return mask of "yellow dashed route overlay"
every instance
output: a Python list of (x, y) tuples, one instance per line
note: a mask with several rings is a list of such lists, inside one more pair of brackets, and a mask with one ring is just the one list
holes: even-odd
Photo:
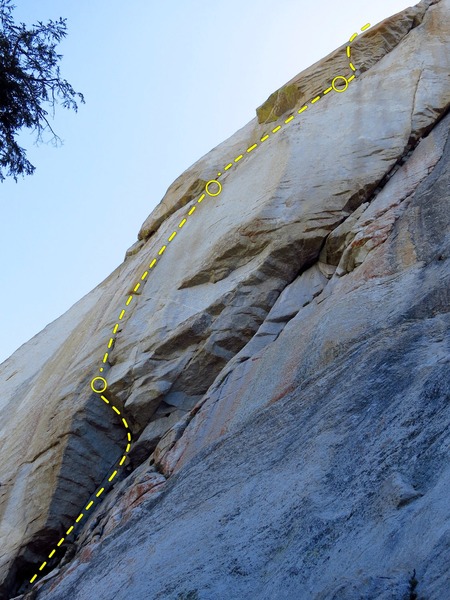
[[(324, 89), (322, 93), (311, 99), (310, 104), (304, 104), (297, 112), (287, 117), (282, 124), (279, 124), (272, 129), (271, 134), (265, 134), (260, 140), (260, 144), (255, 143), (240, 154), (231, 162), (224, 166), (223, 171), (226, 172), (239, 163), (247, 153), (251, 153), (262, 144), (301, 114), (332, 91), (339, 93), (345, 92), (350, 84), (355, 78), (356, 68), (352, 62), (351, 53), (351, 44), (357, 37), (359, 33), (354, 33), (347, 44), (346, 53), (352, 73), (349, 79), (339, 74), (333, 79), (330, 86)], [(129, 425), (119, 409), (108, 399), (106, 391), (108, 386), (106, 379), (100, 375), (92, 379), (90, 385), (93, 392), (99, 395), (100, 399), (108, 405), (120, 419), (125, 430), (127, 443), (123, 454), (108, 478), (108, 482), (112, 482), (125, 462), (131, 447), (132, 438)], [(110, 352), (114, 346), (120, 324), (127, 313), (128, 308), (134, 300), (141, 286), (145, 281), (160, 259), (155, 257), (151, 261), (133, 288), (134, 294), (129, 294), (114, 326), (104, 354), (102, 360), (102, 365), (106, 364)], [(69, 527), (48, 555), (48, 559), (42, 562), (37, 571), (30, 580), (31, 585), (42, 575), (48, 564), (48, 560), (52, 559), (58, 550), (72, 533), (75, 525), (79, 523), (88, 516), (89, 512), (99, 501), (106, 489), (101, 486), (95, 494), (95, 500), (91, 500), (74, 520), (74, 524)], [(211, 180), (205, 185), (205, 190), (178, 225), (178, 229), (174, 230), (168, 238), (166, 244), (159, 249), (156, 256), (161, 257), (167, 249), (167, 243), (171, 243), (197, 209), (197, 204), (201, 203), (207, 196), (214, 197), (218, 196), (222, 190), (222, 186), (218, 179), (223, 173), (218, 171), (217, 178)], [(361, 28), (362, 33), (371, 26), (367, 24)], [(104, 373), (104, 367), (100, 365), (99, 372)]]

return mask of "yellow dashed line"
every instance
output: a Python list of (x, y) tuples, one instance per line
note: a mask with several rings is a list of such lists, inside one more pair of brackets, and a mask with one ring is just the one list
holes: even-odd
[[(107, 389), (107, 385), (106, 380), (101, 378), (95, 378), (91, 384), (91, 388), (96, 379), (100, 379), (103, 387), (92, 388), (95, 392), (100, 394), (101, 399), (113, 409), (116, 414), (121, 415), (120, 410), (110, 403), (109, 399), (101, 393)], [(131, 448), (131, 434), (126, 419), (122, 416), (122, 422), (127, 431), (127, 443), (125, 453), (121, 458), (119, 466), (123, 465)], [(342, 79), (349, 83), (355, 79), (355, 74), (356, 69), (353, 62), (349, 61), (349, 66), (353, 73), (348, 79), (338, 75), (337, 79)], [(339, 90), (333, 87), (336, 77), (333, 81), (333, 86), (325, 89), (321, 94), (324, 96), (333, 90), (342, 92), (344, 89)], [(105, 488), (103, 487), (96, 492), (96, 498), (99, 498), (105, 492)], [(107, 480), (111, 482), (119, 472), (115, 469)], [(258, 147), (257, 142), (245, 150), (249, 153)], [(308, 106), (307, 103), (296, 112), (300, 114), (307, 110)], [(243, 159), (244, 155), (242, 153), (233, 160), (236, 164)], [(108, 350), (113, 347), (115, 339), (111, 337), (108, 343)], [(155, 257), (147, 268), (151, 269), (158, 263)], [(119, 329), (119, 323), (115, 323), (113, 330), (113, 335), (116, 335)], [(146, 269), (140, 280), (144, 281), (150, 273)], [(95, 504), (92, 499), (85, 508), (86, 512)], [(188, 219), (183, 218), (177, 227), (181, 229)], [(294, 115), (290, 115), (284, 122), (286, 125), (294, 119)], [(348, 59), (351, 59), (351, 48), (347, 46), (346, 51)], [(205, 198), (207, 194), (203, 193), (196, 202), (201, 203)], [(310, 102), (313, 104), (319, 101), (322, 96), (318, 95)], [(272, 130), (273, 135), (280, 130), (283, 126), (279, 125)], [(125, 305), (128, 306), (133, 299), (133, 295), (129, 295)], [(48, 562), (44, 561), (39, 568), (39, 571), (43, 571)], [(39, 573), (35, 573), (30, 580), (31, 585), (37, 578)], [(119, 316), (119, 321), (122, 320), (126, 312), (123, 308)], [(64, 543), (65, 539), (63, 536), (58, 542), (56, 546), (59, 547)], [(168, 239), (169, 242), (173, 240), (177, 233), (175, 230)], [(234, 163), (228, 163), (223, 170), (230, 170)], [(165, 244), (159, 250), (158, 255), (162, 255), (166, 248)], [(194, 213), (196, 206), (194, 205), (187, 214), (190, 216)], [(108, 352), (105, 352), (102, 363), (106, 363), (108, 358)], [(361, 28), (361, 32), (367, 30), (371, 24), (366, 24)], [(265, 134), (260, 141), (263, 142), (269, 139), (269, 134)], [(52, 558), (56, 552), (56, 548), (54, 548), (47, 557)], [(66, 532), (67, 537), (74, 529), (73, 524)], [(354, 41), (358, 35), (356, 32), (350, 39), (350, 44)], [(75, 521), (77, 523), (81, 521), (83, 517), (83, 513), (80, 514)], [(137, 283), (133, 291), (137, 293), (141, 284)], [(219, 177), (223, 174), (219, 171), (217, 177)], [(219, 195), (210, 193), (209, 195)], [(100, 368), (101, 373), (104, 369)]]

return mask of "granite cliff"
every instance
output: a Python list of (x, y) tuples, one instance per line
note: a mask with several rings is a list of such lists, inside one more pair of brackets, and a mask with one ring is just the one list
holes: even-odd
[(422, 0), (420, 4), (371, 27), (290, 81), (261, 105), (252, 121), (189, 168), (172, 185), (142, 227), (123, 263), (100, 285), (1, 364), (0, 435), (3, 460), (0, 466), (0, 596), (55, 600), (166, 599), (170, 600), (423, 598), (450, 599), (450, 505), (448, 501), (450, 429), (450, 261), (450, 0)]

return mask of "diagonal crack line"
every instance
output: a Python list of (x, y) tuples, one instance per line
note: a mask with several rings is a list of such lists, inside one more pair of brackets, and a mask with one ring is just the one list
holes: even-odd
[(411, 110), (410, 121), (410, 136), (408, 142), (408, 146), (414, 138), (413, 133), (413, 120), (415, 112), (416, 106), (416, 101), (418, 89), (422, 78), (423, 71), (421, 68), (419, 71), (419, 76), (418, 76), (414, 90)]

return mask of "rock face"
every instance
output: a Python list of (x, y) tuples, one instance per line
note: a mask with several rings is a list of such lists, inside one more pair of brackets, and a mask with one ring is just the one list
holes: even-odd
[[(448, 554), (450, 527), (448, 447), (450, 443), (450, 313), (450, 0), (427, 0), (379, 24), (301, 74), (269, 98), (253, 121), (197, 162), (170, 187), (164, 199), (145, 222), (124, 263), (101, 284), (1, 365), (0, 436), (4, 459), (0, 467), (0, 599), (23, 595), (41, 600), (133, 599), (362, 599), (447, 598), (450, 581)], [(323, 93), (337, 74), (351, 80), (346, 91)], [(90, 385), (95, 376), (107, 379), (106, 402)], [(103, 487), (112, 488), (100, 504), (96, 492)], [(134, 442), (122, 461), (128, 433)], [(84, 517), (66, 534), (81, 512)], [(32, 589), (28, 582), (37, 573)]]

